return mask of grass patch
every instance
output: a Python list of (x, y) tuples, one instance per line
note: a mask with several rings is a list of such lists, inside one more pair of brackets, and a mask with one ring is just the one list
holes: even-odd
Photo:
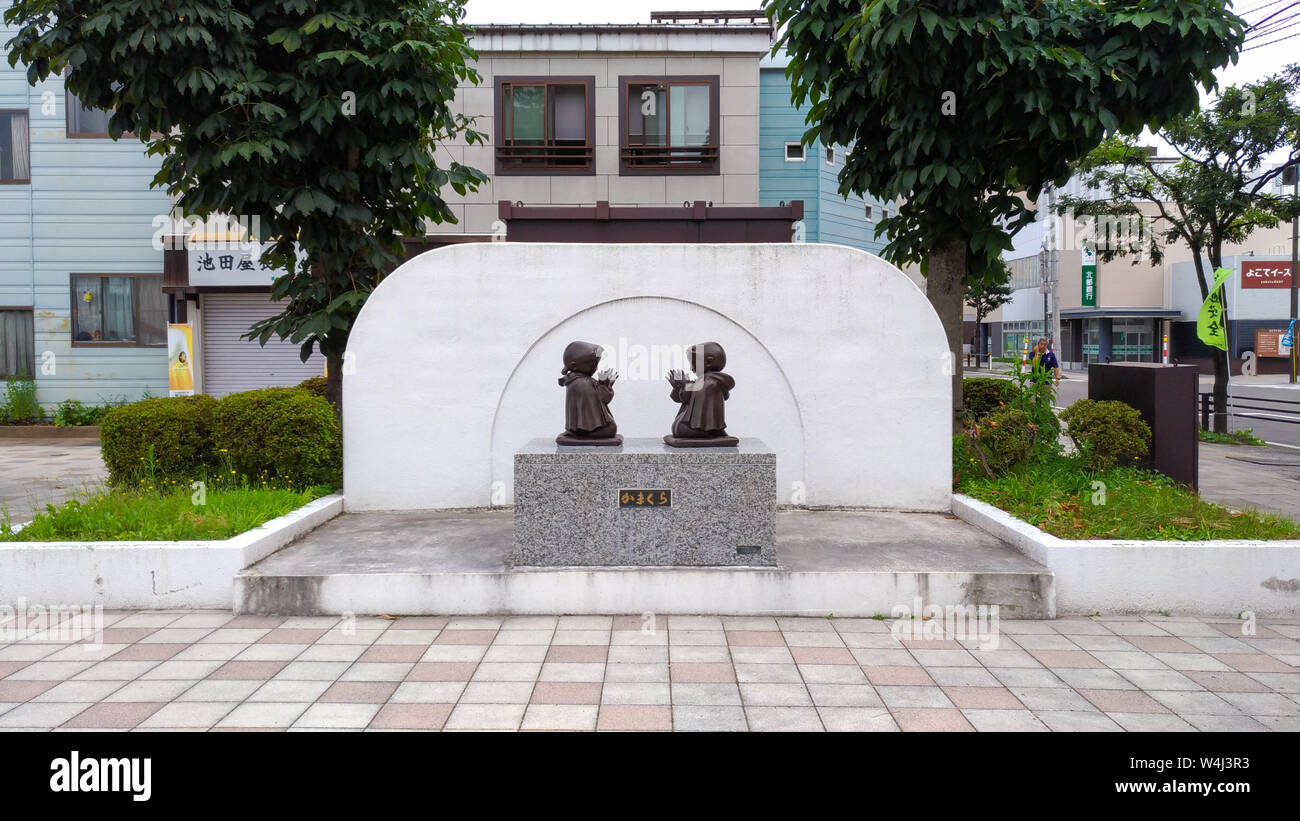
[(1054, 457), (1023, 464), (992, 480), (982, 475), (961, 478), (957, 490), (1001, 509), (1059, 538), (1073, 539), (1204, 540), (1227, 539), (1271, 540), (1300, 538), (1300, 522), (1249, 510), (1238, 513), (1205, 501), (1187, 487), (1179, 485), (1161, 474), (1123, 467), (1097, 472), (1086, 471), (1070, 457)]
[[(202, 498), (187, 487), (171, 490), (116, 490), (88, 495), (84, 500), (71, 500), (61, 505), (49, 505), (15, 534), (9, 510), (0, 511), (0, 541), (148, 541), (225, 539), (254, 528), (270, 520), (286, 514), (331, 491), (324, 487), (303, 489), (239, 487), (207, 490)], [(201, 498), (202, 504), (195, 504), (195, 498)]]
[(1200, 441), (1209, 443), (1235, 445), (1264, 446), (1268, 443), (1254, 435), (1251, 429), (1233, 431), (1227, 434), (1223, 434), (1208, 430), (1200, 429)]

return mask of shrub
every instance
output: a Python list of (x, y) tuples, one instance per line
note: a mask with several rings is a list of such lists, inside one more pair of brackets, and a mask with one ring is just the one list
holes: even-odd
[(213, 417), (213, 439), (220, 457), (237, 473), (254, 480), (264, 476), (269, 480), (286, 480), (298, 486), (325, 485), (336, 487), (341, 484), (341, 428), (332, 406), (327, 400), (302, 388), (267, 388), (228, 395), (218, 402)]
[(0, 421), (27, 422), (36, 422), (43, 418), (44, 412), (36, 398), (37, 388), (35, 380), (19, 376), (6, 379), (4, 395), (0, 400)]
[(1093, 470), (1106, 470), (1118, 464), (1129, 465), (1148, 454), (1151, 437), (1151, 431), (1136, 409), (1120, 401), (1097, 401), (1086, 399), (1077, 401), (1062, 412), (1061, 419), (1066, 422), (1067, 432), (1087, 466)]
[(1009, 380), (995, 378), (982, 377), (963, 379), (963, 407), (971, 421), (978, 421), (1003, 407), (1012, 403), (1019, 392), (1018, 384)]
[(326, 377), (315, 377), (304, 380), (297, 387), (308, 391), (313, 394), (325, 398), (327, 381)]
[(116, 485), (136, 484), (145, 475), (157, 479), (192, 480), (214, 462), (211, 434), (212, 416), (217, 403), (209, 396), (200, 395), (192, 397), (153, 398), (109, 410), (101, 420), (100, 435), (103, 459), (108, 469), (110, 482)]
[(985, 468), (996, 475), (1027, 461), (1040, 439), (1038, 428), (1032, 423), (1028, 414), (1018, 409), (1004, 409), (985, 418), (968, 431), (966, 436), (969, 453), (963, 457), (964, 464), (970, 465), (969, 459), (973, 457), (982, 472)]
[(53, 417), (54, 424), (58, 427), (96, 425), (111, 408), (106, 405), (94, 405), (88, 406), (76, 399), (65, 399), (57, 405)]

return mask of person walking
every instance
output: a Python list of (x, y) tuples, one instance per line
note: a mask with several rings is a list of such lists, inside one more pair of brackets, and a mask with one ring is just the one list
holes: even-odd
[(1059, 387), (1061, 377), (1059, 363), (1053, 351), (1049, 350), (1046, 338), (1039, 338), (1036, 345), (1030, 364), (1035, 373), (1039, 373), (1039, 367), (1044, 378), (1054, 377), (1055, 385)]

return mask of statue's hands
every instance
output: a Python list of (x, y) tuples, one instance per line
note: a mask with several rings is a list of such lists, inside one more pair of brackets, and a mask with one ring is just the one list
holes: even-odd
[(600, 383), (612, 386), (619, 376), (617, 372), (611, 369), (606, 369), (596, 373), (596, 381)]
[(675, 369), (669, 371), (667, 378), (670, 384), (676, 385), (685, 383), (687, 380), (687, 376), (684, 371)]

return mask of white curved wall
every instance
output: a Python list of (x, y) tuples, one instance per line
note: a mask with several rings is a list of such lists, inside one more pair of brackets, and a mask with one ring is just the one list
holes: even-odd
[(348, 510), (431, 509), (509, 504), (513, 450), (534, 437), (553, 437), (562, 428), (564, 394), (557, 384), (563, 347), (575, 338), (606, 345), (608, 361), (622, 372), (612, 409), (623, 436), (663, 436), (675, 412), (659, 361), (646, 368), (651, 348), (717, 340), (728, 352), (727, 372), (738, 380), (726, 412), (730, 434), (761, 438), (777, 452), (781, 503), (947, 511), (950, 504), (951, 465), (949, 360), (939, 319), (908, 276), (879, 258), (847, 247), (809, 244), (633, 245), (477, 243), (453, 246), (419, 255), (389, 275), (365, 304), (352, 333), (344, 372), (345, 496)]

